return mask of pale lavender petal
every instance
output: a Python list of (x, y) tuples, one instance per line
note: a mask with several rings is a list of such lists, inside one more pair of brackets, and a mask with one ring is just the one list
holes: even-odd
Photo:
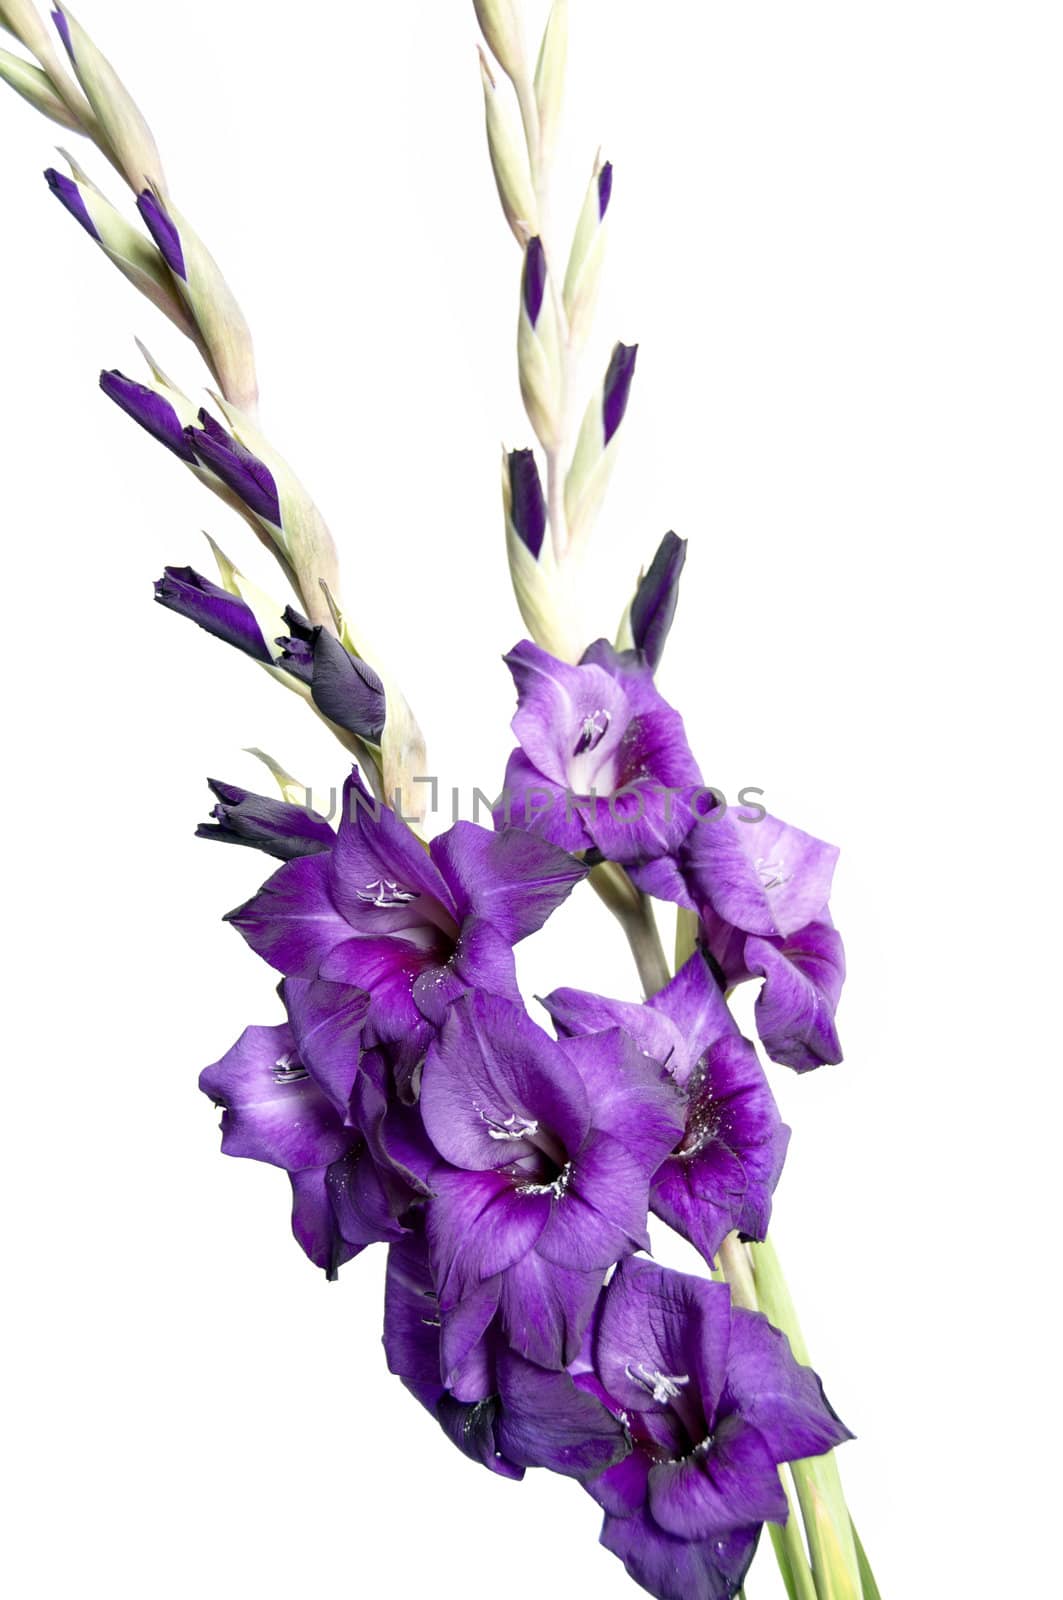
[(837, 849), (767, 814), (758, 821), (744, 820), (744, 813), (729, 808), (716, 819), (710, 817), (694, 826), (688, 840), (688, 877), (696, 900), (709, 905), (723, 920), (751, 934), (786, 937), (817, 918), (828, 902)]

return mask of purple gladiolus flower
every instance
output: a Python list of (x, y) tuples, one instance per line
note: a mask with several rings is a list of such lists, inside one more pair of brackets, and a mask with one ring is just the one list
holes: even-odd
[[(290, 1026), (248, 1027), (228, 1053), (200, 1075), (200, 1089), (223, 1108), (222, 1152), (274, 1164), (289, 1172), (293, 1191), (293, 1233), (312, 1261), (334, 1279), (339, 1267), (372, 1242), (401, 1238), (403, 1229), (394, 1219), (385, 1190), (359, 1131), (347, 1125), (301, 1059)], [(369, 1002), (362, 996), (361, 1020)]]
[(511, 500), (511, 517), (515, 531), (534, 558), (538, 559), (542, 547), (547, 521), (547, 509), (534, 452), (528, 449), (510, 451), (508, 459)]
[[(510, 1346), (543, 1367), (559, 1368), (574, 1358), (608, 1267), (637, 1248), (649, 1248), (646, 1232), (649, 1180), (682, 1131), (682, 1108), (663, 1072), (652, 1076), (634, 1043), (619, 1031), (555, 1043), (529, 1019), (520, 1004), (475, 991), (454, 1003), (424, 1063), (419, 1104), (425, 1130), (441, 1160), (428, 1178), (427, 1236), (447, 1348), (455, 1342), (450, 1322), (475, 1320), (475, 1333), (484, 1330), (496, 1314)], [(476, 1341), (465, 1339), (459, 1353), (464, 1357)]]
[(598, 194), (599, 220), (603, 222), (610, 203), (613, 185), (613, 164), (607, 160), (602, 166), (598, 174)]
[(187, 274), (183, 251), (178, 230), (157, 196), (150, 190), (145, 190), (137, 197), (136, 204), (142, 218), (156, 245), (171, 271), (183, 280), (187, 279)]
[(100, 236), (86, 206), (78, 184), (55, 169), (48, 168), (44, 175), (51, 191), (68, 211), (95, 241), (100, 242)]
[(679, 580), (686, 560), (687, 543), (669, 531), (664, 537), (647, 572), (640, 582), (631, 606), (631, 627), (634, 644), (654, 670), (658, 667), (674, 618), (678, 597)]
[(536, 236), (529, 239), (525, 253), (522, 292), (524, 307), (533, 329), (536, 325), (540, 315), (545, 292), (547, 270), (545, 254), (541, 238)]
[(185, 439), (197, 459), (215, 473), (244, 503), (254, 514), (276, 526), (281, 526), (281, 510), (275, 481), (268, 467), (218, 423), (204, 408), (199, 411), (200, 428), (189, 427), (184, 430)]
[(335, 842), (335, 835), (327, 820), (312, 810), (249, 792), (237, 786), (209, 778), (208, 784), (218, 802), (210, 813), (215, 822), (197, 825), (196, 837), (255, 847), (283, 861), (330, 850)]
[(311, 626), (289, 606), (284, 613), (284, 621), (292, 630), (292, 636), (279, 641), (283, 648), (281, 664), (307, 684), (318, 710), (336, 724), (359, 737), (377, 742), (382, 734), (386, 714), (385, 692), (380, 678), (368, 664), (348, 651), (330, 631), (320, 626)]
[(150, 434), (188, 464), (195, 464), (195, 455), (174, 407), (154, 389), (130, 379), (117, 370), (101, 372), (100, 385), (103, 392)]
[(843, 1059), (834, 1019), (845, 975), (843, 946), (827, 909), (837, 849), (769, 815), (753, 820), (720, 806), (688, 834), (674, 859), (654, 861), (634, 868), (631, 875), (644, 891), (696, 911), (702, 920), (704, 943), (728, 986), (759, 975), (765, 981), (754, 1012), (759, 1034), (771, 1058), (801, 1071)]
[(684, 1125), (679, 1138), (652, 1178), (650, 1208), (693, 1244), (711, 1266), (724, 1237), (734, 1229), (759, 1240), (767, 1234), (773, 1193), (783, 1167), (790, 1130), (783, 1124), (755, 1050), (741, 1035), (703, 956), (695, 952), (666, 987), (643, 1005), (607, 999), (569, 988), (556, 991), (543, 1002), (562, 1033), (578, 1036), (620, 1026), (633, 1038), (646, 1057), (664, 1063), (683, 1099)]
[(366, 1042), (400, 1042), (423, 1055), (434, 1024), (441, 1021), (450, 1001), (470, 986), (517, 998), (512, 945), (540, 927), (588, 870), (572, 856), (519, 830), (496, 833), (462, 821), (433, 841), (428, 851), (389, 808), (371, 799), (355, 772), (345, 786), (337, 841), (331, 852), (286, 863), (251, 900), (228, 916), (256, 952), (290, 978), (364, 989), (374, 996)]
[(581, 1479), (598, 1474), (628, 1451), (622, 1427), (598, 1400), (577, 1388), (568, 1373), (542, 1369), (519, 1356), (496, 1337), (488, 1343), (475, 1373), (468, 1376), (469, 1398), (459, 1399), (442, 1381), (440, 1312), (422, 1228), (414, 1224), (409, 1234), (389, 1248), (385, 1297), (384, 1342), (389, 1368), (433, 1415), (462, 1452), (502, 1476), (522, 1478), (526, 1467), (543, 1467)]
[(502, 803), (495, 810), (496, 826), (511, 824), (524, 827), (572, 851), (599, 850), (606, 859), (624, 863), (649, 861), (677, 850), (694, 823), (689, 796), (701, 785), (701, 775), (687, 745), (681, 717), (657, 692), (649, 666), (630, 653), (620, 656), (603, 640), (592, 646), (575, 667), (560, 661), (525, 640), (506, 657), (518, 691), (518, 709), (511, 725), (520, 745), (508, 762)]
[(193, 621), (213, 635), (236, 647), (256, 660), (268, 664), (272, 659), (252, 610), (243, 600), (208, 580), (190, 567), (166, 567), (162, 578), (155, 582), (154, 595), (157, 602)]
[(636, 364), (638, 345), (628, 346), (618, 342), (613, 351), (604, 382), (602, 415), (605, 445), (607, 446), (617, 431), (625, 415)]
[(730, 1600), (740, 1585), (763, 1521), (785, 1522), (788, 1508), (776, 1468), (781, 1463), (824, 1453), (852, 1436), (828, 1405), (816, 1374), (795, 1361), (787, 1341), (762, 1315), (731, 1306), (730, 1287), (666, 1270), (642, 1259), (624, 1261), (604, 1294), (591, 1337), (575, 1371), (576, 1381), (625, 1420), (633, 1451), (587, 1486), (606, 1512), (601, 1542), (620, 1556), (632, 1577), (660, 1600), (689, 1600), (692, 1595)]

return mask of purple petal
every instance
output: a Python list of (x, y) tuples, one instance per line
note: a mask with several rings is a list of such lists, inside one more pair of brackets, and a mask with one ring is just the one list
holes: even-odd
[[(693, 1067), (708, 1048), (722, 1039), (738, 1037), (738, 1030), (723, 993), (702, 953), (696, 950), (667, 986), (652, 997), (649, 1004), (652, 1009), (666, 1016), (686, 1043), (686, 1057)], [(680, 1060), (670, 1064), (678, 1082), (685, 1084), (690, 1072), (683, 1072)]]
[(533, 1249), (502, 1276), (500, 1308), (502, 1324), (511, 1348), (540, 1366), (559, 1369), (575, 1360), (601, 1290), (602, 1274), (598, 1270), (575, 1271), (549, 1263)]
[(99, 233), (88, 211), (79, 186), (76, 182), (53, 168), (48, 168), (44, 175), (51, 191), (66, 209), (96, 242), (101, 242)]
[(383, 1341), (389, 1370), (400, 1378), (425, 1406), (432, 1411), (445, 1390), (440, 1373), (439, 1342), (439, 1306), (428, 1264), (427, 1247), (419, 1231), (408, 1235), (389, 1247), (385, 1289)]
[(724, 921), (751, 934), (787, 937), (817, 918), (828, 902), (838, 849), (766, 814), (759, 820), (748, 820), (729, 808), (720, 814), (714, 812), (694, 826), (688, 841), (688, 876), (695, 898), (709, 905)]
[(647, 573), (640, 582), (631, 606), (631, 627), (635, 648), (641, 651), (654, 671), (659, 664), (673, 621), (677, 604), (679, 580), (686, 560), (687, 542), (678, 538), (673, 531), (664, 536)]
[(175, 409), (164, 397), (155, 390), (128, 378), (117, 370), (103, 371), (100, 376), (100, 386), (104, 393), (151, 435), (187, 463), (194, 464), (195, 456)]
[(337, 1277), (339, 1267), (358, 1254), (362, 1247), (345, 1241), (338, 1226), (328, 1189), (326, 1169), (314, 1168), (290, 1174), (293, 1195), (292, 1228), (294, 1236), (312, 1262), (324, 1271), (330, 1281)]
[(268, 467), (218, 423), (208, 412), (199, 411), (200, 428), (189, 427), (184, 430), (186, 441), (197, 459), (208, 467), (247, 507), (251, 512), (277, 527), (281, 527), (282, 515), (275, 480)]
[(178, 230), (156, 195), (149, 190), (143, 190), (137, 198), (136, 203), (142, 218), (157, 247), (171, 271), (183, 280), (187, 279), (187, 274), (182, 246)]
[(427, 1206), (427, 1229), (432, 1270), (444, 1312), (453, 1309), (491, 1278), (518, 1263), (532, 1249), (548, 1220), (551, 1202), (547, 1196), (518, 1193), (506, 1176), (486, 1171), (473, 1172), (441, 1167), (432, 1177), (433, 1196)]
[(291, 1030), (285, 1025), (247, 1028), (226, 1055), (200, 1074), (199, 1088), (224, 1109), (222, 1121), (222, 1149), (225, 1154), (268, 1162), (293, 1172), (312, 1167), (323, 1167), (347, 1153), (355, 1138), (299, 1059)]
[(454, 951), (444, 963), (428, 965), (413, 982), (413, 999), (422, 1016), (438, 1027), (442, 1025), (451, 1004), (469, 989), (477, 989), (521, 1005), (512, 945), (489, 922), (473, 917), (464, 921)]
[(526, 246), (522, 287), (522, 294), (524, 309), (533, 328), (537, 325), (544, 297), (547, 271), (545, 253), (540, 237), (532, 237)]
[(548, 1142), (559, 1162), (579, 1150), (590, 1128), (587, 1096), (578, 1070), (569, 1063), (558, 1044), (532, 1023), (520, 1005), (480, 992), (467, 994), (452, 1006), (438, 1039), (431, 1046), (424, 1066), (420, 1105), (426, 1131), (445, 1161), (472, 1171), (489, 1171), (535, 1155)]
[(762, 1436), (774, 1461), (779, 1463), (822, 1454), (853, 1437), (826, 1400), (819, 1378), (813, 1370), (796, 1362), (786, 1337), (761, 1314), (737, 1308), (733, 1312), (727, 1383), (720, 1409), (736, 1412)]
[(622, 1427), (597, 1400), (577, 1389), (568, 1373), (547, 1371), (507, 1350), (498, 1359), (498, 1384), (502, 1407), (498, 1431), (499, 1442), (507, 1457), (527, 1467), (541, 1467), (579, 1479), (603, 1471), (628, 1451)]
[(649, 1475), (649, 1508), (655, 1523), (678, 1538), (703, 1540), (715, 1539), (768, 1520), (784, 1523), (789, 1509), (772, 1455), (759, 1431), (730, 1416), (715, 1429), (710, 1447), (678, 1462), (655, 1464)]
[(760, 1526), (742, 1529), (718, 1539), (699, 1541), (678, 1539), (658, 1527), (649, 1514), (641, 1510), (628, 1518), (607, 1515), (601, 1535), (602, 1545), (620, 1558), (632, 1579), (660, 1600), (732, 1600), (740, 1589), (758, 1544)]
[(269, 797), (261, 796), (221, 781), (208, 779), (208, 784), (218, 801), (212, 811), (213, 824), (200, 824), (196, 831), (198, 837), (254, 847), (281, 860), (321, 853), (332, 848), (335, 837), (329, 823), (316, 812)]
[(613, 184), (613, 164), (607, 160), (598, 171), (598, 193), (599, 220), (604, 221), (611, 199)]
[(541, 928), (578, 882), (587, 876), (587, 867), (568, 853), (515, 827), (496, 833), (462, 820), (432, 842), (430, 854), (447, 881), (460, 916), (474, 914), (491, 923), (513, 945)]
[(562, 1040), (562, 1050), (576, 1064), (587, 1091), (593, 1127), (618, 1139), (635, 1158), (646, 1177), (650, 1178), (683, 1135), (685, 1124), (685, 1106), (672, 1077), (659, 1060), (646, 1055), (639, 1041), (617, 1027), (605, 1032)]
[(423, 1039), (422, 1054), (431, 1032), (414, 1001), (413, 991), (416, 980), (435, 965), (435, 956), (400, 936), (380, 938), (347, 938), (324, 955), (320, 964), (320, 976), (332, 982), (359, 988), (371, 994), (372, 1004), (366, 1027), (366, 1042), (393, 1044), (415, 1035)]
[(534, 558), (538, 559), (542, 547), (547, 521), (547, 509), (534, 453), (530, 448), (509, 452), (508, 464), (511, 504), (511, 517), (515, 531)]
[(328, 893), (328, 871), (331, 855), (316, 855), (289, 861), (268, 879), (256, 895), (224, 918), (235, 926), (256, 953), (288, 977), (315, 978), (327, 956), (344, 940), (349, 940), (351, 930), (334, 905)]
[(363, 990), (325, 981), (288, 978), (281, 984), (281, 991), (301, 1060), (334, 1105), (341, 1119), (347, 1119), (361, 1052), (361, 1036), (371, 1002), (369, 995)]
[(566, 1187), (553, 1204), (549, 1220), (537, 1245), (537, 1253), (551, 1264), (577, 1271), (597, 1270), (600, 1275), (622, 1257), (637, 1249), (650, 1249), (646, 1228), (648, 1217), (648, 1179), (644, 1166), (625, 1145), (605, 1132), (593, 1132), (573, 1163)]
[(68, 20), (61, 10), (55, 10), (51, 14), (54, 25), (59, 33), (70, 60), (76, 66)]
[(604, 445), (608, 446), (625, 416), (636, 363), (638, 346), (627, 346), (618, 342), (613, 351), (604, 381), (602, 418), (604, 434)]
[(373, 936), (423, 928), (441, 936), (444, 942), (456, 940), (458, 929), (446, 883), (419, 840), (390, 808), (370, 796), (355, 769), (345, 784), (337, 842), (331, 858), (330, 883), (334, 902), (346, 918), (351, 931)]
[(570, 794), (566, 787), (547, 780), (518, 748), (509, 757), (500, 801), (493, 811), (494, 826), (500, 831), (512, 828), (528, 832), (571, 854), (590, 849), (595, 845), (584, 820), (591, 804)]
[(844, 951), (839, 933), (828, 923), (817, 920), (780, 941), (751, 937), (745, 941), (745, 961), (751, 973), (765, 979), (755, 1007), (756, 1027), (770, 1058), (802, 1072), (826, 1063), (837, 1064), (843, 1059), (835, 1023), (835, 1012), (845, 977)]
[(405, 1230), (394, 1217), (390, 1206), (388, 1193), (365, 1145), (360, 1143), (344, 1157), (332, 1163), (326, 1171), (326, 1185), (338, 1229), (345, 1242), (360, 1250), (374, 1243), (392, 1242), (403, 1237)]

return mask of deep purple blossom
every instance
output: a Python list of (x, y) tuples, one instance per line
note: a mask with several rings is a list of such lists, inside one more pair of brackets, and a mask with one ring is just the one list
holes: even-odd
[(673, 1272), (639, 1258), (623, 1262), (609, 1285), (575, 1374), (578, 1382), (624, 1420), (633, 1451), (587, 1486), (606, 1512), (601, 1542), (622, 1558), (630, 1575), (659, 1600), (730, 1600), (740, 1586), (763, 1521), (785, 1522), (788, 1507), (776, 1468), (781, 1463), (824, 1453), (851, 1436), (827, 1403), (815, 1373), (795, 1361), (787, 1341), (762, 1315), (731, 1306), (729, 1286)]
[(653, 1177), (650, 1209), (694, 1244), (711, 1266), (724, 1237), (734, 1229), (757, 1240), (766, 1237), (773, 1192), (781, 1174), (790, 1131), (783, 1123), (753, 1046), (742, 1037), (702, 953), (694, 953), (668, 985), (642, 1006), (571, 989), (557, 990), (543, 1001), (559, 1029), (568, 1034), (585, 1034), (619, 1026), (629, 1033), (647, 1057), (665, 1064), (682, 1097), (685, 1118), (681, 1134)]
[(631, 629), (634, 644), (654, 670), (658, 667), (673, 621), (677, 604), (679, 580), (686, 560), (687, 543), (669, 531), (664, 537), (647, 572), (641, 579), (631, 606)]
[(758, 1032), (771, 1058), (801, 1071), (843, 1059), (834, 1019), (845, 973), (843, 944), (829, 917), (828, 902), (838, 850), (768, 814), (752, 820), (745, 811), (718, 806), (692, 829), (673, 858), (657, 860), (633, 869), (632, 875), (643, 891), (693, 910), (701, 917), (704, 943), (728, 987), (756, 975), (765, 979), (755, 1010)]
[[(227, 1054), (200, 1075), (200, 1089), (222, 1108), (222, 1152), (279, 1166), (289, 1173), (293, 1191), (293, 1233), (311, 1260), (333, 1278), (340, 1266), (370, 1243), (400, 1238), (403, 1230), (394, 1217), (387, 1194), (359, 1130), (346, 1124), (299, 1054), (291, 1027), (248, 1027)], [(359, 1023), (365, 1019), (369, 1001), (363, 995)], [(357, 1056), (357, 1028), (353, 1045)]]
[(53, 168), (48, 168), (44, 174), (49, 187), (58, 200), (94, 240), (100, 243), (100, 235), (88, 211), (79, 186), (76, 182)]
[(137, 198), (136, 203), (141, 216), (159, 251), (171, 271), (183, 281), (188, 277), (179, 232), (158, 196), (149, 189), (144, 189)]
[(327, 820), (311, 809), (253, 793), (234, 785), (209, 778), (208, 783), (218, 802), (211, 812), (213, 822), (197, 825), (197, 837), (255, 847), (281, 860), (288, 860), (329, 850), (335, 844), (335, 834)]
[(677, 851), (694, 822), (688, 796), (701, 785), (701, 775), (687, 745), (681, 717), (657, 692), (650, 667), (631, 652), (621, 656), (603, 640), (590, 647), (577, 666), (563, 663), (525, 640), (506, 657), (518, 691), (518, 709), (511, 725), (520, 745), (508, 762), (503, 798), (495, 813), (496, 826), (519, 825), (572, 851), (596, 849), (607, 859), (623, 863), (646, 861)]
[(520, 1479), (526, 1467), (541, 1467), (582, 1479), (598, 1474), (625, 1454), (628, 1448), (621, 1425), (597, 1399), (578, 1389), (567, 1372), (545, 1370), (514, 1353), (497, 1334), (487, 1342), (467, 1399), (459, 1399), (442, 1381), (440, 1310), (422, 1229), (415, 1220), (408, 1235), (390, 1246), (385, 1295), (384, 1342), (389, 1368), (436, 1418), (454, 1444), (468, 1456), (501, 1475)]
[(279, 664), (306, 683), (317, 709), (332, 722), (361, 738), (376, 742), (382, 734), (386, 712), (385, 692), (381, 679), (368, 663), (350, 652), (332, 632), (322, 626), (312, 626), (289, 606), (283, 614), (292, 636), (279, 641), (283, 652)]
[(602, 417), (605, 447), (607, 446), (619, 428), (626, 411), (637, 359), (638, 345), (628, 346), (618, 342), (614, 347), (604, 381)]
[(155, 582), (154, 597), (159, 604), (188, 618), (207, 631), (262, 663), (269, 664), (272, 659), (254, 614), (246, 602), (202, 576), (191, 567), (166, 567), (162, 578)]
[(534, 558), (538, 559), (541, 551), (547, 523), (547, 509), (534, 452), (529, 448), (509, 452), (508, 467), (511, 504), (511, 520), (518, 536)]
[(188, 464), (195, 465), (195, 455), (174, 407), (155, 389), (130, 379), (117, 370), (103, 371), (100, 376), (100, 386), (104, 393), (151, 435)]
[(450, 1001), (470, 986), (517, 998), (512, 945), (538, 929), (587, 871), (581, 861), (518, 829), (497, 833), (461, 821), (425, 848), (393, 811), (370, 797), (355, 772), (346, 784), (335, 849), (284, 865), (251, 900), (228, 916), (256, 951), (289, 978), (364, 989), (374, 997), (368, 1034), (371, 1040), (400, 1043), (421, 1055)]
[[(665, 1073), (650, 1074), (636, 1045), (619, 1030), (556, 1043), (532, 1022), (520, 1004), (475, 991), (454, 1003), (424, 1063), (419, 1104), (424, 1128), (441, 1161), (428, 1176), (427, 1234), (443, 1324), (447, 1383), (496, 1315), (511, 1347), (543, 1367), (560, 1367), (574, 1358), (608, 1267), (637, 1248), (649, 1248), (646, 1232), (649, 1180), (682, 1131), (682, 1107)], [(449, 1325), (455, 1318), (463, 1328), (463, 1340)]]
[(547, 266), (542, 239), (536, 236), (528, 240), (525, 253), (522, 287), (522, 296), (525, 312), (533, 328), (537, 325), (541, 311), (546, 288)]
[(200, 428), (189, 427), (184, 430), (187, 443), (200, 463), (210, 469), (255, 515), (276, 526), (281, 526), (282, 516), (275, 479), (267, 466), (234, 437), (205, 410), (199, 412)]

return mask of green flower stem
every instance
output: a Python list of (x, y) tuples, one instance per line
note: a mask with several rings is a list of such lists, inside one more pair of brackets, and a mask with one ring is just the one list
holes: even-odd
[[(836, 1456), (834, 1452), (793, 1463), (791, 1468), (806, 1532), (818, 1600), (873, 1600), (878, 1590), (865, 1588), (855, 1539), (844, 1496)], [(788, 1336), (795, 1358), (804, 1365), (811, 1365), (803, 1335), (773, 1244), (767, 1240), (748, 1246), (756, 1299), (767, 1318)]]
[(789, 1506), (789, 1515), (786, 1524), (781, 1527), (774, 1523), (769, 1524), (769, 1532), (777, 1563), (790, 1600), (817, 1600), (816, 1590), (804, 1544), (801, 1537), (797, 1511), (794, 1502), (793, 1484), (789, 1468), (783, 1465), (778, 1472)]
[(612, 863), (602, 863), (591, 870), (589, 881), (602, 900), (618, 919), (628, 941), (647, 998), (663, 989), (670, 981), (671, 973), (660, 937), (651, 899), (637, 890), (624, 870)]

